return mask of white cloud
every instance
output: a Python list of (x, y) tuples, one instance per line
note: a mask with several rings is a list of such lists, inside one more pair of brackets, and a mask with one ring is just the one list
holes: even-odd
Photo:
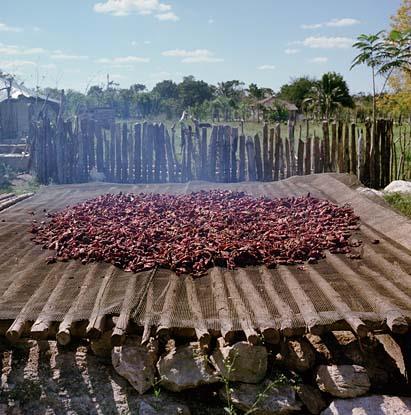
[(150, 62), (150, 59), (148, 58), (133, 56), (127, 56), (123, 57), (105, 58), (98, 59), (96, 62), (98, 63), (107, 64), (116, 64), (114, 65), (141, 63), (146, 63)]
[(82, 55), (76, 55), (63, 53), (60, 51), (57, 53), (55, 53), (51, 55), (51, 58), (57, 60), (87, 60), (88, 58), (88, 56)]
[(33, 29), (34, 32), (40, 32), (41, 30), (41, 28), (37, 26), (34, 26)]
[(324, 25), (320, 23), (317, 24), (302, 24), (301, 27), (303, 29), (315, 29), (320, 28)]
[(300, 50), (298, 49), (292, 48), (288, 48), (284, 50), (284, 53), (287, 54), (291, 55), (292, 54), (296, 54), (300, 52)]
[(0, 68), (3, 69), (10, 69), (23, 67), (28, 66), (32, 66), (36, 65), (35, 62), (26, 60), (12, 60), (10, 61), (0, 61)]
[(268, 64), (263, 64), (265, 65), (262, 65), (256, 68), (259, 70), (274, 70), (276, 66)]
[(338, 37), (312, 36), (304, 39), (301, 43), (305, 46), (311, 48), (332, 49), (347, 48), (351, 47), (353, 43), (353, 39), (346, 37)]
[(179, 17), (173, 12), (168, 12), (164, 13), (156, 14), (155, 16), (158, 20), (163, 21), (178, 21), (179, 19)]
[(340, 19), (333, 19), (325, 23), (326, 26), (333, 27), (344, 27), (362, 23), (358, 20), (353, 18), (342, 18)]
[(46, 52), (46, 50), (42, 48), (27, 48), (19, 46), (13, 45), (5, 45), (1, 43), (0, 44), (0, 56), (2, 55), (6, 55), (10, 56), (15, 55), (15, 56), (32, 55), (41, 54)]
[(215, 22), (213, 18), (210, 18), (208, 21), (209, 24), (213, 24)]
[(138, 42), (136, 41), (131, 41), (131, 45), (134, 47), (138, 45)]
[(10, 26), (5, 23), (0, 22), (0, 32), (22, 32), (23, 30), (22, 28), (18, 27), (14, 27)]
[(146, 45), (152, 44), (151, 43), (151, 41), (147, 40), (146, 39), (143, 43)]
[(214, 53), (207, 49), (183, 50), (185, 49), (173, 49), (175, 50), (170, 50), (162, 52), (162, 56), (175, 57), (179, 57), (183, 58), (181, 62), (184, 63), (208, 63), (221, 62), (224, 60), (221, 58), (214, 57)]
[(335, 18), (323, 23), (307, 24), (302, 24), (300, 27), (303, 29), (317, 29), (323, 27), (345, 27), (350, 26), (361, 23), (359, 20), (352, 18)]
[(116, 16), (125, 16), (134, 13), (141, 15), (150, 15), (154, 13), (156, 18), (162, 21), (170, 20), (175, 21), (179, 19), (172, 10), (172, 6), (157, 0), (106, 0), (103, 2), (99, 2), (94, 5), (94, 11), (98, 13), (104, 13)]
[(324, 63), (328, 62), (328, 58), (326, 57), (317, 57), (310, 59), (309, 62), (314, 63)]

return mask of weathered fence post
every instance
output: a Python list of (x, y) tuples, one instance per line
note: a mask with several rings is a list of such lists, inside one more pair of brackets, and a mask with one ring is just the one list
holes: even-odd
[(210, 142), (209, 147), (209, 165), (208, 176), (211, 181), (216, 181), (217, 155), (217, 148), (218, 130), (219, 130), (218, 126), (213, 126), (211, 134)]
[(116, 162), (116, 126), (114, 122), (114, 121), (110, 123), (110, 177), (113, 182), (115, 178)]
[(270, 181), (270, 169), (269, 165), (268, 136), (268, 126), (267, 122), (264, 122), (263, 129), (263, 142), (262, 146), (263, 166), (263, 180), (266, 181)]
[(330, 171), (336, 172), (337, 170), (337, 158), (336, 160), (338, 148), (337, 135), (337, 124), (334, 120), (331, 125), (331, 148), (330, 167)]
[(349, 173), (351, 168), (350, 164), (350, 142), (349, 131), (349, 127), (348, 123), (345, 123), (344, 126), (344, 172)]
[(224, 129), (224, 155), (223, 159), (224, 159), (223, 165), (224, 167), (224, 182), (230, 182), (230, 168), (231, 162), (230, 164), (231, 146), (231, 135), (232, 131), (230, 126), (226, 125)]
[(201, 139), (200, 152), (201, 152), (200, 156), (201, 164), (200, 162), (201, 168), (201, 177), (199, 177), (203, 180), (207, 180), (208, 175), (207, 168), (207, 149), (208, 151), (207, 144), (207, 128), (203, 127), (201, 131)]
[(247, 160), (248, 164), (247, 167), (248, 173), (248, 177), (249, 181), (255, 181), (256, 179), (256, 160), (255, 147), (255, 143), (252, 138), (252, 137), (248, 136), (246, 142)]
[(236, 182), (237, 180), (237, 157), (238, 137), (238, 128), (233, 128), (231, 132), (231, 161), (231, 182)]
[(121, 147), (122, 149), (121, 154), (122, 152), (121, 175), (121, 180), (123, 183), (127, 183), (128, 179), (128, 127), (126, 122), (124, 122), (122, 128), (122, 143)]
[(306, 137), (305, 148), (305, 163), (304, 174), (307, 175), (311, 174), (311, 137), (309, 136)]
[(337, 150), (338, 156), (338, 172), (340, 173), (344, 172), (344, 153), (343, 132), (343, 126), (342, 122), (338, 121), (337, 134), (337, 138), (338, 146)]
[(323, 166), (324, 164), (324, 171), (327, 172), (331, 171), (332, 167), (331, 168), (330, 157), (330, 150), (329, 129), (329, 125), (327, 120), (324, 120), (322, 125), (323, 133), (324, 153)]
[(167, 129), (165, 129), (165, 141), (167, 158), (168, 174), (168, 178), (169, 182), (174, 182), (175, 180), (175, 166), (174, 153), (173, 155), (171, 140)]
[(134, 179), (136, 183), (140, 183), (141, 181), (141, 152), (142, 148), (141, 135), (142, 130), (141, 125), (140, 123), (135, 123), (134, 126)]
[(351, 123), (351, 153), (350, 172), (353, 174), (357, 175), (357, 155), (356, 134), (356, 127), (355, 123)]
[(192, 151), (193, 147), (192, 136), (192, 127), (190, 126), (189, 125), (186, 139), (187, 143), (187, 157), (186, 162), (187, 160), (187, 170), (186, 177), (188, 181), (192, 181)]
[(150, 122), (147, 126), (147, 139), (146, 143), (147, 161), (147, 183), (153, 183), (153, 171), (154, 165), (153, 167), (154, 148), (155, 130), (155, 126), (151, 123)]
[(241, 133), (239, 140), (239, 181), (241, 182), (245, 180), (245, 169), (246, 165), (245, 152), (245, 136)]
[(288, 137), (290, 149), (290, 174), (293, 175), (295, 174), (295, 136), (294, 138), (295, 131), (295, 126), (294, 121), (288, 120)]
[(154, 160), (154, 182), (159, 184), (160, 180), (161, 158), (160, 134), (160, 125), (156, 123), (154, 124), (153, 125), (153, 137), (154, 155), (155, 159)]
[(365, 185), (369, 186), (371, 183), (372, 160), (371, 155), (371, 141), (372, 123), (368, 118), (365, 123), (365, 141), (364, 160), (363, 175), (361, 180)]
[(269, 142), (269, 146), (268, 150), (269, 154), (268, 156), (269, 160), (269, 180), (272, 181), (273, 179), (274, 160), (275, 142), (275, 130), (274, 128), (270, 128)]
[(97, 171), (100, 172), (104, 172), (104, 164), (103, 143), (103, 139), (102, 128), (101, 124), (97, 122), (95, 127), (96, 143), (96, 161)]
[(261, 148), (260, 139), (257, 133), (254, 137), (255, 151), (255, 159), (256, 163), (257, 179), (259, 181), (263, 181), (263, 168), (262, 163)]
[(322, 165), (321, 158), (320, 141), (319, 137), (315, 136), (314, 135), (313, 149), (314, 169), (314, 173), (321, 173), (321, 163)]
[(382, 125), (381, 120), (377, 120), (376, 124), (374, 127), (375, 131), (373, 131), (373, 141), (372, 145), (373, 163), (374, 168), (372, 174), (372, 187), (376, 188), (380, 188), (380, 177), (381, 171), (380, 167), (381, 161), (380, 142)]
[(273, 179), (274, 181), (278, 181), (279, 179), (280, 163), (280, 156), (281, 158), (280, 149), (281, 141), (280, 124), (277, 123), (275, 126), (274, 145), (274, 175)]

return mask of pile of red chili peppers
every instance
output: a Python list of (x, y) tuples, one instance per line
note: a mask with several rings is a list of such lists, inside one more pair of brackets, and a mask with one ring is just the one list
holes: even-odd
[(334, 253), (350, 253), (350, 233), (359, 227), (359, 219), (348, 205), (340, 207), (328, 201), (308, 196), (272, 199), (263, 197), (258, 198), (239, 192), (213, 190), (181, 195), (159, 194), (106, 194), (51, 215), (51, 221), (32, 225), (33, 241), (55, 251), (55, 256), (49, 257), (49, 261), (77, 259), (84, 263), (102, 261), (113, 264), (127, 271), (137, 272), (158, 266), (167, 268), (179, 274), (187, 273), (197, 276), (205, 274), (210, 267), (221, 266), (231, 268), (263, 264), (272, 268), (279, 264), (300, 264), (306, 261), (315, 262), (325, 256), (324, 251), (329, 250)]

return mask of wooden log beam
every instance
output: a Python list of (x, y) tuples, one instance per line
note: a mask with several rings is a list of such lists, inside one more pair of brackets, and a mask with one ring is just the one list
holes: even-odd
[(254, 345), (258, 343), (258, 335), (256, 331), (250, 318), (249, 313), (244, 304), (242, 300), (233, 278), (233, 274), (229, 272), (225, 272), (224, 277), (225, 283), (227, 287), (229, 296), (234, 307), (240, 323), (242, 329), (249, 343)]
[(80, 289), (69, 310), (66, 314), (63, 321), (60, 323), (58, 331), (56, 337), (59, 344), (64, 346), (68, 344), (71, 340), (71, 332), (75, 313), (82, 309), (84, 304), (87, 299), (87, 295), (91, 286), (95, 283), (97, 277), (96, 273), (98, 269), (98, 264), (92, 264), (90, 269), (87, 273), (83, 281)]
[(259, 270), (263, 284), (267, 295), (270, 299), (279, 313), (279, 317), (281, 321), (280, 326), (281, 331), (285, 337), (290, 337), (296, 334), (292, 322), (294, 313), (293, 312), (287, 303), (286, 304), (278, 293), (274, 285), (273, 276), (269, 270), (265, 266), (261, 266)]
[(20, 195), (5, 199), (0, 204), (0, 211), (1, 211), (14, 205), (19, 202), (24, 200), (34, 195), (34, 193), (25, 193)]
[(278, 273), (282, 280), (289, 290), (293, 297), (300, 310), (302, 316), (306, 324), (306, 326), (309, 332), (316, 335), (321, 335), (323, 328), (320, 322), (320, 318), (317, 312), (313, 303), (299, 283), (297, 279), (293, 274), (288, 267), (284, 266), (278, 266)]
[(107, 296), (109, 291), (109, 287), (113, 280), (113, 277), (117, 270), (115, 266), (111, 265), (105, 275), (100, 286), (93, 308), (86, 331), (87, 337), (91, 339), (98, 339), (101, 335), (104, 330), (106, 316), (101, 313), (101, 308)]
[(380, 293), (364, 280), (355, 272), (341, 259), (337, 255), (327, 253), (327, 261), (338, 273), (343, 279), (369, 302), (378, 313), (385, 319), (387, 325), (393, 333), (406, 333), (408, 330), (408, 324), (406, 319), (401, 310), (396, 305), (392, 304), (390, 300)]
[(126, 337), (126, 333), (129, 322), (133, 304), (136, 292), (136, 283), (137, 275), (131, 274), (127, 285), (121, 309), (120, 314), (115, 325), (115, 327), (111, 336), (111, 342), (112, 346), (120, 346), (125, 343)]
[(226, 290), (221, 269), (215, 267), (210, 271), (211, 286), (215, 302), (220, 324), (221, 330), (221, 334), (225, 341), (229, 343), (232, 341), (234, 335), (233, 326), (230, 316), (228, 301)]
[(63, 269), (63, 264), (57, 264), (57, 270), (53, 269), (49, 271), (39, 286), (20, 311), (18, 315), (6, 332), (6, 336), (10, 341), (15, 341), (19, 338), (26, 327), (27, 327), (29, 318), (31, 317), (31, 311), (38, 302), (48, 291), (53, 291), (49, 288), (53, 286), (53, 282), (56, 278), (56, 271), (59, 272)]
[(247, 296), (249, 302), (252, 307), (252, 312), (258, 324), (258, 328), (263, 336), (265, 341), (272, 344), (278, 344), (280, 340), (280, 335), (278, 330), (274, 326), (273, 318), (270, 313), (263, 299), (249, 278), (244, 269), (239, 268), (236, 273), (236, 279), (241, 289)]
[(344, 301), (340, 295), (331, 285), (316, 269), (309, 265), (307, 267), (311, 280), (320, 288), (322, 292), (325, 296), (335, 308), (342, 316), (349, 325), (352, 331), (356, 334), (362, 339), (368, 335), (369, 331), (364, 322), (355, 315), (350, 308)]
[(171, 319), (174, 306), (176, 301), (178, 288), (179, 288), (179, 278), (175, 273), (171, 274), (167, 285), (165, 297), (160, 319), (159, 324), (156, 331), (157, 336), (161, 337), (165, 337), (168, 333), (171, 328)]
[(52, 314), (58, 304), (58, 300), (64, 295), (65, 285), (69, 278), (71, 278), (73, 270), (75, 269), (77, 265), (75, 261), (72, 261), (66, 268), (60, 278), (58, 282), (41, 311), (31, 328), (31, 335), (36, 339), (45, 339), (48, 337), (48, 333), (50, 326), (53, 321)]
[(201, 348), (208, 348), (211, 340), (211, 336), (206, 326), (200, 304), (194, 280), (189, 276), (185, 278), (185, 285), (189, 307), (193, 316), (195, 320), (195, 333)]

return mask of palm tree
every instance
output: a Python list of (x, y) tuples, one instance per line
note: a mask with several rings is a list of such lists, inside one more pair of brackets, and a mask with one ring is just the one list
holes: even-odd
[(311, 91), (310, 96), (303, 100), (303, 104), (311, 104), (311, 108), (317, 111), (318, 116), (327, 119), (332, 116), (336, 109), (342, 106), (346, 106), (351, 107), (353, 104), (352, 100), (349, 94), (348, 88), (342, 76), (334, 72), (324, 73), (321, 79), (314, 84)]

